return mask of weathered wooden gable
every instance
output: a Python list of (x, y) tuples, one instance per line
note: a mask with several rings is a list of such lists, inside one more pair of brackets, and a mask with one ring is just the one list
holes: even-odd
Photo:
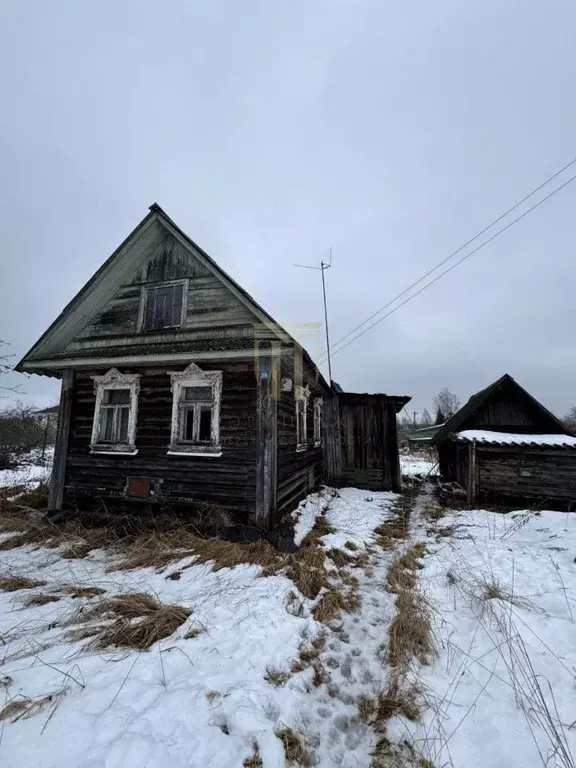
[[(236, 335), (234, 329), (240, 326), (252, 326), (258, 323), (254, 315), (229, 289), (224, 283), (181, 243), (158, 223), (161, 232), (150, 253), (143, 253), (143, 262), (123, 283), (95, 317), (90, 321), (70, 344), (68, 350), (77, 349), (76, 341), (95, 340), (107, 337), (132, 337), (139, 333), (143, 289), (156, 284), (186, 279), (188, 283), (186, 318), (183, 327), (168, 333), (178, 333), (181, 341), (183, 333), (195, 336), (197, 331), (218, 328), (225, 332), (217, 335)], [(157, 332), (158, 341), (166, 341), (166, 331)], [(132, 339), (126, 338), (128, 344)]]

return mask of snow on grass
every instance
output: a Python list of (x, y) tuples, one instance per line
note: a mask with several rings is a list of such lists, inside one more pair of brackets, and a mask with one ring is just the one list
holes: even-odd
[(42, 461), (40, 452), (36, 451), (26, 456), (21, 466), (13, 470), (0, 470), (0, 488), (6, 487), (21, 486), (31, 487), (40, 482), (46, 482), (49, 480), (53, 455), (53, 448), (47, 448), (44, 464)]
[[(0, 593), (0, 700), (0, 709), (11, 702), (25, 701), (37, 711), (30, 717), (15, 715), (0, 722), (0, 764), (35, 768), (195, 768), (229, 768), (242, 765), (256, 742), (265, 768), (285, 767), (284, 746), (277, 734), (291, 727), (320, 766), (369, 766), (371, 752), (377, 737), (372, 727), (357, 717), (360, 696), (375, 696), (382, 686), (385, 672), (380, 650), (394, 609), (393, 597), (383, 590), (391, 553), (373, 553), (369, 568), (347, 568), (359, 581), (360, 605), (358, 612), (342, 615), (331, 628), (317, 622), (312, 615), (313, 601), (295, 597), (295, 584), (282, 574), (263, 578), (257, 566), (242, 565), (213, 572), (208, 564), (182, 568), (179, 579), (165, 578), (179, 569), (177, 563), (158, 574), (151, 569), (107, 573), (109, 556), (101, 549), (82, 559), (64, 560), (55, 549), (25, 547), (2, 552), (1, 573), (47, 582), (43, 587)], [(166, 603), (185, 607), (192, 612), (175, 633), (144, 651), (91, 651), (70, 639), (68, 623), (79, 608), (96, 605), (99, 597), (72, 598), (71, 586), (104, 588), (104, 598), (129, 592), (145, 592)], [(345, 489), (328, 504), (327, 517), (338, 532), (325, 537), (327, 548), (352, 540), (359, 546), (371, 538), (371, 529), (390, 516), (395, 495)], [(301, 654), (324, 634), (315, 662), (303, 663)], [(27, 598), (41, 594), (61, 597), (58, 601), (26, 607)]]
[(324, 512), (333, 496), (334, 491), (327, 487), (323, 487), (321, 491), (309, 495), (301, 502), (296, 510), (292, 513), (292, 517), (296, 520), (294, 527), (294, 542), (298, 547), (307, 534), (312, 530), (317, 516)]
[(349, 541), (358, 546), (364, 546), (374, 539), (374, 529), (385, 519), (389, 516), (390, 511), (399, 499), (399, 495), (391, 492), (375, 492), (365, 491), (354, 488), (340, 488), (330, 504), (326, 513), (327, 520), (336, 529), (335, 533), (329, 534), (323, 539), (327, 547), (345, 549), (345, 544)]
[(414, 456), (407, 454), (401, 454), (400, 458), (401, 474), (406, 476), (423, 475), (427, 475), (435, 466), (437, 462), (435, 460)]
[[(504, 515), (482, 510), (451, 512), (428, 527), (428, 551), (420, 584), (436, 612), (435, 629), (440, 657), (433, 666), (421, 669), (421, 679), (433, 704), (419, 726), (396, 721), (392, 736), (408, 735), (412, 742), (426, 744), (428, 757), (436, 764), (483, 768), (487, 766), (573, 766), (570, 750), (576, 756), (576, 700), (574, 691), (576, 680), (576, 517), (564, 513), (520, 511)], [(436, 532), (453, 527), (452, 536), (437, 537)]]

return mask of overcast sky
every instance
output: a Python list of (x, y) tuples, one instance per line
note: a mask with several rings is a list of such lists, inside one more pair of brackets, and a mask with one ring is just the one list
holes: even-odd
[[(336, 341), (576, 154), (575, 50), (576, 6), (572, 0), (417, 0), (402, 3), (379, 0), (171, 0), (14, 2), (0, 4), (1, 105), (0, 110), (0, 335), (19, 359), (143, 216), (154, 200), (282, 324), (322, 321), (320, 274), (292, 267), (293, 262), (316, 263), (333, 247), (333, 268), (327, 273), (331, 336)], [(576, 402), (575, 309), (576, 182), (332, 359), (334, 377), (345, 389), (414, 395), (413, 407), (420, 411), (446, 385), (464, 399), (507, 371), (559, 414)], [(42, 405), (56, 399), (59, 382), (34, 375), (22, 384), (28, 401)]]

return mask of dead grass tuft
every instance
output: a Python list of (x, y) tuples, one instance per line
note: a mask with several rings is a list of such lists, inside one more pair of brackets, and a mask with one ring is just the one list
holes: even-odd
[(308, 665), (317, 659), (325, 648), (326, 642), (326, 636), (323, 631), (310, 640), (310, 646), (301, 648), (299, 654), (300, 660), (304, 665)]
[(92, 597), (98, 596), (103, 594), (107, 591), (98, 587), (70, 587), (67, 592), (73, 599), (79, 598)]
[(35, 580), (24, 577), (0, 577), (0, 591), (4, 591), (11, 592), (23, 589), (31, 589), (37, 587), (46, 586), (46, 581)]
[(36, 606), (42, 606), (51, 603), (59, 601), (61, 599), (59, 596), (46, 594), (41, 594), (37, 595), (32, 595), (27, 598), (24, 602), (27, 607)]
[(341, 588), (331, 586), (322, 596), (313, 610), (313, 615), (316, 620), (322, 623), (327, 623), (335, 618), (340, 611), (355, 612), (359, 606), (359, 600), (358, 596), (355, 592), (351, 591), (344, 592)]
[(252, 755), (244, 760), (243, 764), (243, 768), (263, 768), (263, 762), (261, 758), (258, 743), (255, 741), (253, 741), (252, 746)]
[(409, 532), (409, 525), (408, 520), (402, 517), (397, 517), (386, 521), (379, 525), (374, 531), (377, 537), (376, 541), (379, 546), (386, 550), (394, 549), (393, 548), (398, 540), (407, 539)]
[(329, 676), (324, 667), (322, 663), (318, 659), (313, 665), (314, 673), (312, 683), (314, 687), (318, 687), (329, 680)]
[(327, 587), (329, 583), (325, 567), (325, 549), (319, 545), (309, 545), (288, 558), (288, 566), (286, 574), (295, 584), (304, 596), (312, 599), (318, 596), (321, 590)]
[(206, 631), (203, 628), (195, 627), (193, 628), (192, 628), (184, 635), (184, 639), (194, 639)]
[(527, 609), (533, 608), (533, 603), (526, 598), (514, 594), (507, 590), (494, 580), (484, 580), (479, 582), (480, 592), (479, 598), (483, 603), (492, 600), (498, 600), (507, 602), (516, 607)]
[(427, 505), (424, 511), (424, 515), (428, 520), (436, 521), (441, 519), (445, 517), (446, 513), (445, 509), (436, 502), (432, 502)]
[(303, 745), (300, 739), (294, 731), (290, 728), (286, 727), (276, 731), (276, 735), (282, 742), (284, 749), (286, 761), (292, 763), (310, 768), (313, 764), (312, 758)]
[(267, 673), (264, 679), (271, 685), (275, 687), (280, 687), (284, 686), (291, 676), (291, 674), (287, 672), (282, 671), (271, 668), (267, 668)]
[(73, 640), (92, 638), (88, 648), (95, 650), (102, 650), (112, 647), (128, 648), (138, 650), (147, 650), (156, 642), (172, 634), (190, 615), (191, 611), (181, 606), (163, 604), (156, 597), (143, 593), (120, 595), (104, 600), (88, 610), (79, 612), (71, 623), (84, 625), (70, 633)]
[(331, 559), (338, 568), (341, 568), (354, 562), (355, 558), (352, 556), (337, 548), (332, 548), (326, 551), (327, 556)]
[(387, 591), (394, 593), (398, 593), (405, 590), (411, 590), (415, 588), (417, 582), (416, 571), (421, 567), (420, 560), (426, 552), (426, 547), (425, 543), (421, 542), (416, 544), (393, 562), (389, 569), (387, 577)]
[(357, 701), (358, 710), (361, 721), (367, 724), (373, 723), (375, 719), (378, 706), (377, 701), (371, 697), (363, 695)]
[(8, 720), (13, 723), (22, 719), (27, 719), (39, 713), (49, 706), (56, 707), (61, 699), (66, 693), (68, 689), (65, 688), (56, 692), (35, 698), (31, 698), (13, 699), (0, 710), (0, 721)]
[(422, 691), (418, 686), (408, 684), (402, 685), (399, 681), (398, 677), (394, 676), (389, 682), (387, 688), (379, 694), (377, 703), (376, 720), (381, 726), (385, 726), (386, 722), (393, 716), (402, 716), (413, 722), (417, 722), (420, 717), (420, 713), (423, 700)]
[(347, 541), (344, 546), (351, 551), (355, 551), (359, 548), (358, 547), (355, 543), (351, 541)]
[(13, 700), (6, 704), (0, 712), (0, 721), (11, 720), (25, 711), (27, 707), (28, 700), (24, 699), (20, 699), (16, 700)]
[(413, 589), (398, 592), (396, 600), (396, 614), (390, 626), (388, 648), (388, 660), (391, 665), (397, 667), (408, 665), (413, 658), (417, 658), (422, 664), (428, 664), (431, 656), (435, 655), (435, 649), (433, 641), (431, 625), (431, 612), (428, 604), (420, 593)]

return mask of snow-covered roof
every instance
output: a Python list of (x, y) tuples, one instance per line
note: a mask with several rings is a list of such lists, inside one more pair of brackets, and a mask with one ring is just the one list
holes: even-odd
[(543, 446), (544, 447), (557, 447), (576, 448), (576, 437), (562, 434), (526, 434), (508, 433), (485, 430), (465, 430), (456, 434), (457, 440), (467, 442), (474, 441), (481, 444), (533, 447)]

